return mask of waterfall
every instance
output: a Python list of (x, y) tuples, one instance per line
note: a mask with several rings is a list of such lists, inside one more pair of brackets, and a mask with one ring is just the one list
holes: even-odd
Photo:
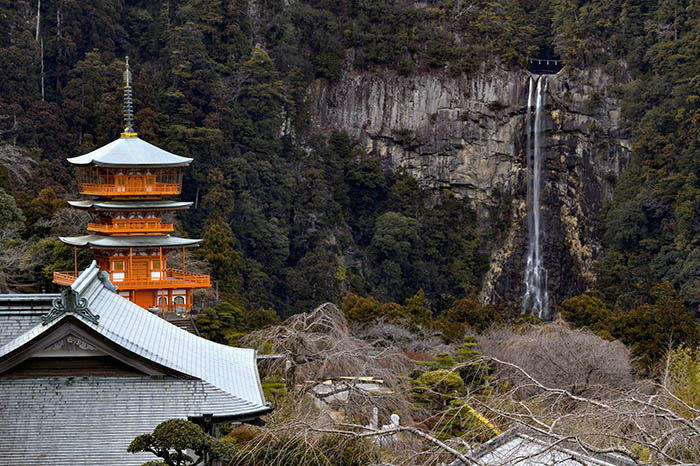
[[(544, 267), (541, 246), (541, 241), (544, 231), (541, 221), (541, 212), (540, 201), (542, 189), (542, 179), (541, 175), (544, 155), (543, 144), (543, 112), (547, 87), (547, 81), (545, 76), (541, 76), (537, 79), (529, 78), (529, 84), (526, 120), (527, 140), (526, 153), (528, 169), (527, 188), (527, 212), (528, 246), (527, 262), (525, 272), (525, 293), (523, 297), (523, 313), (535, 315), (541, 318), (549, 317), (546, 271)], [(534, 97), (534, 122), (532, 115), (533, 99)]]

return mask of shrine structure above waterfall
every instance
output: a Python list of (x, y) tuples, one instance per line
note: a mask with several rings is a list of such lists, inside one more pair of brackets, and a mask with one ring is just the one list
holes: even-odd
[[(85, 155), (68, 159), (76, 168), (81, 193), (94, 197), (90, 200), (68, 201), (71, 206), (90, 211), (96, 218), (96, 223), (89, 223), (87, 228), (92, 234), (75, 237), (60, 237), (61, 242), (76, 248), (76, 264), (73, 272), (54, 272), (54, 283), (70, 286), (77, 278), (77, 248), (91, 248), (99, 267), (108, 273), (111, 282), (118, 287), (118, 293), (143, 308), (162, 312), (189, 311), (192, 305), (193, 289), (210, 287), (210, 276), (186, 272), (185, 249), (199, 245), (202, 240), (170, 236), (174, 225), (161, 222), (164, 212), (186, 209), (193, 203), (167, 199), (180, 194), (182, 185), (182, 170), (191, 163), (192, 159), (170, 153), (140, 139), (132, 128), (133, 118), (131, 91), (131, 77), (127, 58), (125, 81), (125, 111), (126, 127), (120, 138)], [(174, 251), (182, 251), (181, 269), (167, 268), (167, 254)]]

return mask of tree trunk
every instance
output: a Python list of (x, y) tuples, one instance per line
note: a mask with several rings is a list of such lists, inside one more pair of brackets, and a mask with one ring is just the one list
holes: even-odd
[(39, 40), (40, 30), (40, 16), (41, 0), (38, 0), (37, 12), (36, 31), (35, 39), (38, 43)]
[(59, 102), (58, 101), (60, 84), (59, 62), (60, 52), (60, 32), (61, 24), (60, 5), (60, 1), (56, 9), (56, 55), (55, 59), (56, 65), (55, 70), (56, 74), (55, 95), (55, 101)]
[(41, 89), (42, 101), (46, 100), (45, 99), (45, 79), (44, 58), (44, 54), (43, 37), (40, 41), (41, 61)]

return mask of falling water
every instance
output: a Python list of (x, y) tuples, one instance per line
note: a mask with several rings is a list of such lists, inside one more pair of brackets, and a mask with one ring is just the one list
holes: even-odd
[[(540, 76), (536, 81), (530, 76), (529, 83), (527, 113), (526, 117), (527, 137), (526, 153), (528, 169), (527, 192), (527, 204), (528, 248), (527, 263), (525, 273), (525, 293), (523, 299), (523, 313), (532, 314), (542, 318), (547, 318), (549, 313), (548, 306), (547, 281), (546, 271), (544, 267), (541, 249), (541, 239), (544, 233), (540, 218), (541, 214), (540, 201), (542, 189), (541, 175), (544, 152), (542, 147), (543, 137), (543, 111), (547, 86), (546, 76)], [(534, 96), (534, 122), (532, 116), (532, 110)]]

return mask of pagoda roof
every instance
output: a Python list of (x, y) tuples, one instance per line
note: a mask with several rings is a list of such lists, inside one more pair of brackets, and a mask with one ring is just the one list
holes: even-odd
[(62, 242), (71, 246), (84, 247), (89, 247), (97, 249), (121, 249), (134, 247), (138, 248), (149, 247), (178, 248), (195, 246), (201, 243), (202, 239), (194, 239), (177, 237), (173, 237), (169, 235), (155, 236), (116, 236), (94, 235), (86, 235), (75, 237), (58, 237)]
[(84, 155), (67, 159), (71, 164), (79, 166), (87, 166), (92, 165), (110, 167), (176, 167), (189, 165), (193, 159), (170, 153), (137, 137), (123, 137)]
[(92, 200), (73, 200), (67, 202), (73, 207), (83, 209), (110, 210), (180, 210), (189, 208), (194, 203), (190, 202), (172, 201), (167, 200), (151, 201), (138, 200), (130, 201), (114, 201)]

